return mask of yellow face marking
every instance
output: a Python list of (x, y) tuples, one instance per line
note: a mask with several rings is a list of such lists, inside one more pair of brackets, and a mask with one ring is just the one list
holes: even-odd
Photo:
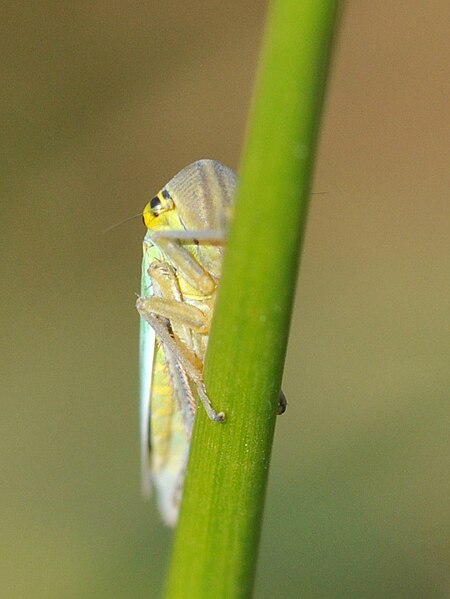
[(143, 210), (143, 217), (144, 223), (148, 230), (155, 231), (169, 229), (179, 229), (181, 227), (174, 202), (169, 193), (163, 188), (157, 195), (153, 197)]

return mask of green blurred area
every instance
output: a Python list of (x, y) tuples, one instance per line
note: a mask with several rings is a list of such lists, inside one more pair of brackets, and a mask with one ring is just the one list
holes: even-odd
[[(1, 544), (0, 597), (99, 597), (159, 597), (172, 534), (160, 524), (154, 505), (141, 501), (139, 486), (137, 407), (137, 316), (133, 306), (139, 286), (142, 225), (139, 219), (103, 235), (104, 228), (140, 211), (151, 194), (187, 163), (209, 156), (237, 169), (265, 13), (264, 2), (191, 3), (7, 3), (2, 10), (0, 45), (2, 56), (1, 267), (1, 439), (2, 451), (0, 513)], [(375, 3), (347, 3), (335, 54), (315, 179), (315, 190), (327, 193), (313, 197), (284, 379), (289, 411), (278, 420), (255, 597), (262, 598), (443, 598), (449, 596), (449, 318), (450, 310), (448, 168), (448, 2), (393, 4), (385, 0)]]

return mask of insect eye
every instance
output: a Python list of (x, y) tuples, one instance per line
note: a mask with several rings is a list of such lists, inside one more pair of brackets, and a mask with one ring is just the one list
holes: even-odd
[(160, 199), (156, 196), (150, 200), (150, 207), (152, 211), (155, 215), (158, 215), (160, 213), (162, 206)]

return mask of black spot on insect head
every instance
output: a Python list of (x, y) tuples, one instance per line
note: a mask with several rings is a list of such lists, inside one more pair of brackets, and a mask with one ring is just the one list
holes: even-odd
[(150, 200), (150, 208), (153, 213), (154, 217), (159, 215), (162, 209), (162, 207), (161, 200), (157, 197), (159, 196), (156, 196)]

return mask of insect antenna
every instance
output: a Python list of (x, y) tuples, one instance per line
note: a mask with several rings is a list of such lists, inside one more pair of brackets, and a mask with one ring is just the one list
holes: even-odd
[(112, 225), (107, 228), (103, 230), (103, 233), (106, 233), (118, 227), (127, 222), (136, 218), (142, 217), (142, 212), (138, 213), (138, 214), (128, 217), (117, 223)]

